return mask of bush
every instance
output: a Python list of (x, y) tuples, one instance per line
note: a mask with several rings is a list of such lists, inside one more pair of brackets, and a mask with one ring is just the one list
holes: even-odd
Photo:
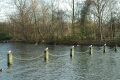
[(0, 34), (0, 40), (10, 40), (12, 38), (11, 35), (10, 37), (8, 33), (4, 32), (3, 32), (1, 33)]

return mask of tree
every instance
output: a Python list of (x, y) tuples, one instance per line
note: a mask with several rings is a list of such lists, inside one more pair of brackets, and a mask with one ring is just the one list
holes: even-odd
[(91, 1), (92, 0), (86, 0), (84, 5), (82, 9), (81, 10), (81, 28), (82, 38), (87, 37), (88, 36), (87, 32), (88, 34), (87, 21), (88, 21), (87, 17), (90, 11)]
[(102, 42), (103, 38), (103, 34), (102, 27), (103, 13), (109, 0), (90, 0), (92, 1), (92, 5), (91, 10), (92, 8), (91, 12), (98, 18), (98, 23), (100, 36), (100, 39)]
[[(28, 41), (33, 42), (38, 42), (40, 37), (42, 37), (42, 34), (40, 31), (40, 29), (38, 27), (38, 22), (40, 19), (40, 18), (37, 13), (37, 9), (36, 11), (38, 4), (36, 1), (37, 0), (30, 0), (32, 1), (26, 0), (14, 0), (14, 3), (16, 7), (16, 13), (13, 14), (13, 16), (10, 16), (11, 22), (14, 24), (12, 25), (14, 29), (13, 28), (14, 34), (14, 35), (18, 35), (16, 34), (15, 33), (15, 27), (17, 27), (16, 30), (19, 30), (19, 36), (20, 34), (19, 39), (20, 39), (26, 42)], [(40, 34), (41, 36), (39, 36)]]
[(74, 36), (75, 33), (74, 30), (75, 25), (74, 24), (75, 19), (74, 12), (75, 14), (75, 10), (74, 3), (75, 5), (74, 1), (75, 0), (73, 0), (72, 5), (73, 3), (72, 8), (72, 35)]
[[(14, 0), (14, 3), (16, 7), (17, 11), (16, 15), (17, 13), (17, 22), (16, 22), (21, 28), (20, 29), (22, 41), (23, 40), (26, 42), (28, 39), (28, 35), (29, 35), (27, 31), (28, 27), (27, 29), (30, 19), (29, 21), (29, 13), (31, 10), (33, 6), (32, 4), (27, 2), (27, 0)], [(12, 19), (15, 21), (13, 17)]]
[(109, 2), (110, 17), (110, 28), (111, 36), (109, 36), (113, 39), (115, 35), (115, 29), (114, 22), (115, 20), (113, 16), (114, 14), (114, 10), (115, 8), (114, 3), (115, 5), (117, 1), (113, 0), (115, 1), (111, 0)]

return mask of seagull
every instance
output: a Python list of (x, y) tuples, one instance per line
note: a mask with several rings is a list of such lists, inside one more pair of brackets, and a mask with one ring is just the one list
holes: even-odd
[(74, 46), (71, 47), (74, 48)]
[(92, 47), (92, 45), (89, 46)]
[(106, 44), (103, 45), (106, 46)]
[(9, 50), (8, 53), (11, 53), (11, 50)]
[(48, 50), (48, 46), (47, 48), (44, 50)]

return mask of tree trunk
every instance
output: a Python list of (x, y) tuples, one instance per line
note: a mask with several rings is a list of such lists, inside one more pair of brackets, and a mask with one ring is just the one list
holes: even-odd
[(72, 19), (72, 35), (73, 37), (75, 33), (74, 32), (74, 0), (73, 1), (73, 8)]

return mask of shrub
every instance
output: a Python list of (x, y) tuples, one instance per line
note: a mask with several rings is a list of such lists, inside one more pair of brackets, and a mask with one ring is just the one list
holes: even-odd
[(4, 32), (3, 32), (1, 33), (0, 34), (0, 40), (10, 40), (12, 38), (11, 35), (10, 37), (8, 33)]

